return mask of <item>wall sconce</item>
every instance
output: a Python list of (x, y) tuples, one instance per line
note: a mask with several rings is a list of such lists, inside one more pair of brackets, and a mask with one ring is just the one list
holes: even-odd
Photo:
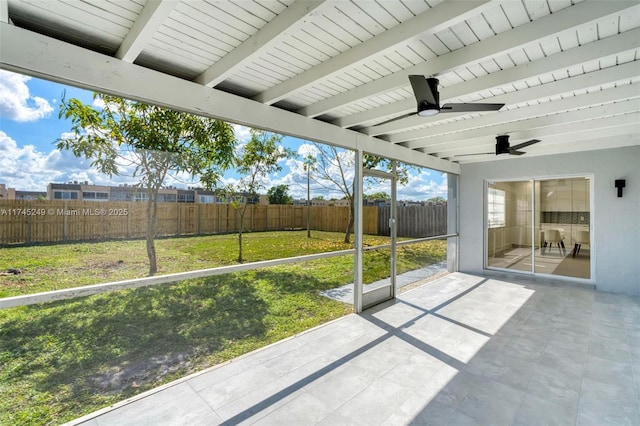
[(625, 186), (626, 181), (623, 179), (618, 179), (620, 180), (615, 180), (615, 186), (617, 189), (617, 197), (622, 197), (623, 195), (623, 189)]

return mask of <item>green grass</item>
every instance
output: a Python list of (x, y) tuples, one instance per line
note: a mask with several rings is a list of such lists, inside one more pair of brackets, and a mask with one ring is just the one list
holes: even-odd
[[(21, 270), (23, 274), (0, 276), (0, 297), (6, 297), (142, 277), (148, 274), (148, 262), (144, 240), (65, 244), (7, 248), (0, 249), (0, 272), (12, 268)], [(156, 241), (159, 274), (172, 273), (235, 264), (238, 253), (237, 234), (182, 238), (160, 239)], [(306, 231), (284, 231), (280, 232), (249, 233), (244, 234), (244, 263), (324, 252), (348, 249), (353, 245), (343, 243), (341, 234), (336, 233), (313, 231), (311, 239), (306, 238)], [(365, 243), (370, 245), (383, 244), (387, 240), (373, 236), (365, 236)]]
[[(175, 379), (248, 352), (351, 312), (350, 306), (319, 296), (320, 291), (340, 286), (353, 280), (353, 256), (340, 257), (184, 281), (174, 284), (127, 290), (71, 300), (0, 310), (0, 424), (21, 425), (59, 424)], [(24, 268), (24, 275), (2, 278), (3, 292), (14, 294), (134, 277), (146, 275), (144, 241), (77, 244), (0, 249), (0, 270), (10, 267)], [(233, 263), (236, 252), (234, 235), (163, 240), (157, 242), (162, 273)], [(276, 232), (247, 235), (247, 261), (253, 261), (347, 248), (340, 233), (314, 233), (314, 238), (308, 241), (303, 232)], [(400, 249), (398, 259), (399, 272), (443, 260), (447, 243), (434, 241)], [(388, 251), (366, 253), (364, 268), (368, 281), (388, 276)], [(367, 242), (372, 244), (383, 241), (372, 236)], [(101, 267), (122, 260), (116, 267)], [(62, 285), (57, 280), (72, 274)]]

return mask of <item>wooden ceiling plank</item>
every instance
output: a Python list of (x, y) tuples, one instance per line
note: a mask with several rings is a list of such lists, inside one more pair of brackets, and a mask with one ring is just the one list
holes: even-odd
[[(600, 60), (605, 55), (616, 57), (619, 53), (627, 51), (634, 51), (640, 34), (640, 28), (616, 36), (578, 47), (528, 63), (524, 66), (513, 67), (494, 73), (457, 85), (445, 87), (440, 92), (442, 102), (448, 101), (449, 99), (487, 89), (506, 85), (542, 75), (546, 73), (559, 72), (564, 73), (562, 78), (566, 78), (565, 69), (575, 64), (582, 64)], [(380, 111), (372, 110), (353, 116), (344, 117), (335, 121), (334, 124), (344, 127), (351, 127), (374, 119), (378, 117), (384, 117), (395, 114), (398, 116), (415, 110), (415, 99), (412, 97), (399, 103), (394, 110), (393, 105), (386, 106)], [(525, 84), (520, 89), (527, 88)]]
[(289, 30), (302, 24), (302, 20), (323, 4), (324, 1), (298, 0), (245, 41), (195, 79), (197, 83), (211, 87), (215, 86), (226, 79), (235, 71), (253, 60), (258, 55), (281, 42)]
[(404, 73), (397, 73), (358, 87), (353, 90), (325, 100), (300, 110), (301, 114), (312, 117), (325, 113), (340, 106), (396, 88), (408, 86), (406, 75), (413, 74), (433, 75), (462, 67), (475, 62), (514, 51), (522, 51), (522, 47), (531, 43), (536, 43), (540, 40), (602, 18), (603, 15), (618, 14), (622, 10), (638, 7), (633, 3), (627, 2), (584, 2), (525, 25), (516, 28), (506, 33), (502, 33), (483, 41), (406, 69)]
[(138, 56), (153, 37), (154, 34), (168, 17), (178, 3), (177, 1), (170, 1), (148, 0), (142, 10), (140, 14), (129, 31), (115, 54), (116, 57), (126, 62), (134, 62)]
[(337, 55), (300, 75), (264, 92), (254, 99), (260, 102), (270, 104), (277, 102), (292, 93), (301, 90), (319, 80), (328, 78), (340, 72), (346, 68), (356, 66), (371, 57), (382, 53), (406, 42), (426, 32), (437, 32), (447, 28), (457, 22), (461, 21), (482, 9), (489, 1), (483, 0), (476, 2), (461, 2), (457, 1), (447, 2), (407, 21), (395, 26), (376, 37), (355, 46), (345, 53)]

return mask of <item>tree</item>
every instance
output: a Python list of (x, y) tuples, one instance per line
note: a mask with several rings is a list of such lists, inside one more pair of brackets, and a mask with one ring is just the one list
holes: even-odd
[(192, 179), (198, 178), (208, 188), (215, 186), (224, 170), (232, 164), (235, 140), (232, 126), (222, 121), (203, 117), (107, 95), (95, 93), (93, 98), (102, 102), (104, 106), (100, 111), (76, 99), (62, 100), (58, 118), (71, 119), (73, 136), (57, 140), (57, 148), (69, 150), (77, 157), (92, 159), (92, 164), (98, 171), (111, 177), (123, 174), (132, 169), (131, 176), (139, 179), (137, 186), (147, 194), (146, 222), (146, 248), (149, 261), (149, 276), (154, 275), (158, 271), (155, 241), (158, 230), (158, 193), (170, 173), (188, 173)]
[(283, 204), (293, 204), (293, 198), (288, 194), (289, 186), (284, 184), (280, 184), (271, 188), (267, 192), (267, 196), (270, 204), (282, 205)]
[(248, 204), (247, 202), (250, 197), (257, 197), (259, 189), (264, 188), (260, 180), (270, 174), (282, 170), (278, 162), (294, 155), (292, 151), (281, 146), (280, 142), (283, 136), (251, 128), (251, 138), (245, 145), (240, 147), (235, 157), (235, 163), (238, 173), (243, 176), (235, 185), (230, 185), (226, 188), (230, 196), (235, 199), (232, 203), (239, 213), (239, 226), (238, 243), (239, 247), (238, 262), (243, 263), (243, 237), (244, 219)]
[(306, 220), (307, 234), (307, 238), (311, 238), (310, 221), (310, 212), (311, 202), (310, 193), (311, 171), (315, 169), (316, 158), (309, 154), (304, 158), (303, 167), (307, 174), (307, 185), (306, 208)]
[(353, 195), (354, 163), (354, 156), (352, 152), (336, 148), (332, 146), (320, 144), (313, 142), (317, 152), (315, 156), (316, 162), (316, 171), (314, 179), (319, 185), (331, 190), (338, 190), (343, 193), (345, 199), (349, 200), (349, 220), (346, 228), (344, 240), (345, 243), (350, 243), (350, 235), (353, 229), (354, 217), (354, 199)]
[[(316, 157), (317, 163), (316, 172), (317, 178), (315, 179), (318, 184), (330, 190), (338, 190), (343, 193), (343, 199), (348, 200), (349, 208), (349, 217), (345, 232), (344, 243), (350, 243), (350, 236), (353, 230), (355, 215), (354, 195), (353, 191), (355, 176), (354, 170), (355, 162), (355, 157), (352, 152), (344, 150), (331, 146), (314, 143), (317, 152)], [(368, 168), (383, 168), (391, 172), (392, 162), (384, 158), (368, 154), (365, 154), (363, 160), (363, 167)], [(402, 184), (406, 184), (408, 180), (408, 171), (411, 166), (404, 164), (400, 164), (396, 169), (396, 174), (398, 178), (398, 183)]]
[(427, 199), (426, 201), (429, 202), (436, 204), (444, 204), (446, 203), (446, 199), (441, 196), (438, 196)]
[(365, 194), (363, 195), (363, 199), (372, 200), (380, 200), (385, 201), (391, 199), (390, 195), (383, 191), (379, 191), (371, 194)]

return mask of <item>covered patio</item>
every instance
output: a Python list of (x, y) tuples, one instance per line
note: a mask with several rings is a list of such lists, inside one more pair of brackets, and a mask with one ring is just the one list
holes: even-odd
[(506, 425), (573, 424), (586, 425), (631, 425), (640, 423), (640, 297), (608, 294), (588, 288), (502, 275), (484, 276), (455, 273), (399, 295), (395, 302), (388, 302), (356, 315), (350, 315), (219, 366), (185, 378), (91, 414), (71, 423), (87, 425), (232, 424), (323, 425), (477, 424)]
[[(538, 424), (640, 425), (640, 152), (640, 45), (640, 6), (637, 1), (558, 0), (536, 1), (497, 0), (459, 1), (390, 0), (386, 1), (58, 1), (0, 0), (0, 68), (75, 86), (351, 150), (355, 158), (354, 314), (79, 419), (72, 424), (365, 424)], [(448, 192), (448, 277), (396, 296), (392, 272), (389, 300), (366, 311), (362, 289), (362, 166), (365, 153), (447, 174)], [(519, 274), (488, 265), (487, 185), (510, 180), (528, 183), (574, 178), (586, 180), (581, 218), (590, 233), (588, 278), (563, 279), (531, 269)], [(538, 231), (528, 218), (545, 218), (533, 194), (524, 210), (522, 244), (508, 239), (507, 248), (524, 248), (534, 255)], [(408, 76), (439, 79), (426, 115)], [(500, 111), (462, 110), (447, 114), (446, 104), (504, 103)], [(524, 153), (498, 150), (496, 137), (509, 135), (512, 145), (525, 144)], [(617, 196), (615, 181), (626, 181), (623, 196)], [(149, 283), (169, 282), (155, 276)]]

